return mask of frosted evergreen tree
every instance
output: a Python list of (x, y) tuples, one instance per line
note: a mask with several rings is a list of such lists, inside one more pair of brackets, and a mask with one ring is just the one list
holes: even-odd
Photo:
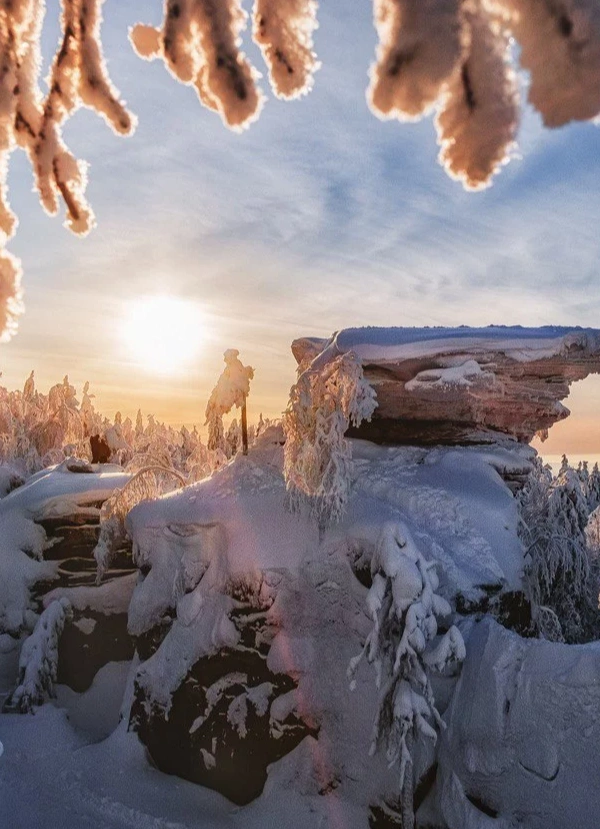
[(212, 450), (220, 450), (226, 454), (226, 443), (223, 425), (223, 416), (231, 411), (234, 406), (241, 409), (242, 427), (241, 425), (243, 453), (247, 454), (248, 445), (246, 411), (246, 401), (250, 388), (250, 382), (254, 376), (254, 369), (249, 366), (244, 366), (239, 359), (239, 351), (235, 349), (228, 349), (224, 354), (224, 359), (226, 366), (211, 393), (206, 409), (206, 423), (208, 427), (208, 448)]
[(65, 597), (50, 603), (40, 616), (31, 635), (23, 643), (19, 660), (18, 685), (7, 700), (5, 706), (7, 710), (15, 710), (21, 713), (31, 712), (35, 706), (41, 705), (47, 696), (54, 697), (54, 686), (57, 680), (58, 666), (58, 643), (66, 621), (72, 616), (72, 607)]
[(382, 528), (371, 564), (373, 581), (367, 597), (367, 608), (373, 620), (373, 627), (367, 638), (362, 652), (351, 661), (348, 674), (352, 682), (362, 657), (375, 666), (377, 686), (380, 692), (378, 713), (373, 730), (372, 754), (381, 745), (385, 746), (389, 764), (398, 762), (400, 775), (402, 824), (403, 829), (414, 829), (413, 797), (414, 791), (413, 741), (424, 738), (436, 742), (438, 729), (444, 726), (436, 707), (430, 679), (430, 671), (441, 672), (465, 659), (465, 645), (459, 630), (453, 625), (441, 637), (437, 637), (439, 620), (450, 618), (451, 608), (447, 601), (436, 593), (439, 583), (434, 562), (426, 561), (405, 526), (400, 521), (386, 523)]
[(586, 539), (586, 528), (588, 521), (588, 506), (577, 473), (568, 466), (554, 480), (547, 469), (538, 461), (520, 497), (521, 524), (520, 533), (524, 543), (526, 559), (525, 584), (532, 606), (533, 623), (538, 634), (547, 639), (570, 642), (580, 642), (596, 637), (598, 630), (598, 585), (595, 573), (591, 565)]
[(589, 477), (587, 494), (588, 506), (590, 513), (594, 511), (600, 504), (600, 472), (598, 467), (598, 463), (595, 463)]

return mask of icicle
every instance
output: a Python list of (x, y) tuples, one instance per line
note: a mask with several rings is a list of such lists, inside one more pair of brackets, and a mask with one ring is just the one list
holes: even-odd
[(166, 0), (164, 22), (161, 31), (139, 23), (130, 30), (130, 39), (138, 55), (146, 59), (161, 57), (175, 78), (187, 85), (194, 85), (201, 101), (207, 107), (219, 112), (225, 124), (236, 131), (248, 126), (259, 114), (264, 99), (256, 84), (257, 74), (245, 56), (239, 49), (239, 35), (245, 24), (247, 16), (241, 7), (240, 0)]
[(508, 39), (497, 24), (478, 6), (471, 4), (465, 8), (465, 19), (470, 29), (470, 46), (466, 57), (451, 79), (436, 120), (440, 150), (439, 159), (450, 175), (463, 182), (466, 189), (480, 189), (489, 185), (492, 177), (509, 158), (510, 151), (513, 146), (519, 120), (518, 99), (515, 76), (508, 62)]
[(371, 67), (368, 97), (372, 110), (379, 116), (409, 120), (419, 118), (439, 97), (441, 89), (462, 57), (465, 48), (459, 0), (374, 0), (375, 24), (381, 42), (377, 50), (377, 60)]
[(313, 77), (319, 66), (313, 48), (313, 33), (317, 26), (317, 0), (256, 0), (253, 18), (253, 32), (254, 40), (260, 47), (269, 70), (269, 76), (272, 87), (277, 96), (286, 99), (296, 98), (310, 91), (313, 84)]

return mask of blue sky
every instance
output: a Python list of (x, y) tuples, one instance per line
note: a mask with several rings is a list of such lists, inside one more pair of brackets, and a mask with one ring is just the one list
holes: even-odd
[[(99, 225), (85, 241), (71, 237), (58, 220), (45, 217), (31, 189), (31, 174), (24, 156), (14, 156), (9, 179), (12, 204), (21, 221), (10, 249), (23, 259), (27, 311), (15, 341), (1, 347), (0, 364), (7, 386), (21, 385), (32, 366), (42, 388), (68, 373), (78, 387), (88, 378), (102, 411), (142, 409), (170, 422), (201, 422), (207, 395), (220, 370), (223, 349), (236, 346), (257, 371), (252, 393), (254, 407), (272, 415), (282, 411), (295, 371), (288, 345), (295, 336), (328, 335), (337, 328), (356, 325), (500, 324), (599, 324), (598, 274), (600, 213), (598, 128), (586, 123), (551, 132), (542, 129), (536, 115), (527, 110), (521, 130), (520, 153), (485, 192), (468, 195), (439, 168), (432, 119), (411, 126), (377, 120), (368, 110), (364, 94), (376, 41), (370, 3), (331, 0), (321, 8), (315, 46), (323, 65), (310, 95), (298, 102), (279, 102), (261, 81), (269, 99), (258, 122), (240, 136), (226, 130), (217, 115), (201, 107), (193, 90), (174, 82), (160, 62), (145, 63), (134, 54), (127, 40), (127, 27), (139, 21), (159, 24), (162, 3), (106, 0), (103, 39), (112, 78), (141, 123), (130, 139), (116, 138), (98, 117), (80, 111), (67, 126), (66, 139), (75, 153), (91, 162), (89, 194)], [(123, 347), (119, 333), (129, 305), (142, 295), (171, 292), (201, 306), (207, 336), (203, 354), (184, 376), (156, 377), (141, 370)], [(589, 432), (600, 400), (600, 384), (587, 380), (580, 408)], [(57, 3), (51, 1), (44, 41), (48, 60), (57, 40)], [(262, 62), (247, 33), (244, 47), (258, 69)], [(600, 453), (600, 429), (589, 439)]]

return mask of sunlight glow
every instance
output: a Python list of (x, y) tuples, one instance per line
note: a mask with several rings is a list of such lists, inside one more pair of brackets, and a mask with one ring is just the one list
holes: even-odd
[(134, 362), (139, 364), (148, 372), (162, 374), (176, 374), (185, 370), (196, 360), (206, 337), (206, 324), (203, 312), (198, 305), (191, 301), (168, 295), (156, 295), (138, 299), (129, 305), (125, 314), (121, 334), (128, 354)]

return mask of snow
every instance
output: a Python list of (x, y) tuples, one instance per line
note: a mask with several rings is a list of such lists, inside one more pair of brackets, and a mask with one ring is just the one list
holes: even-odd
[(406, 383), (405, 388), (410, 391), (420, 388), (461, 386), (468, 387), (478, 384), (493, 383), (495, 378), (494, 372), (485, 372), (475, 360), (467, 360), (456, 365), (445, 368), (430, 369), (419, 372), (413, 379)]
[[(72, 516), (76, 514), (85, 514), (99, 502), (105, 500), (115, 489), (123, 487), (131, 477), (118, 466), (107, 464), (92, 466), (93, 472), (89, 473), (72, 472), (62, 465), (55, 467), (50, 467), (30, 477), (25, 485), (13, 491), (0, 501), (0, 519), (9, 512), (18, 511), (24, 515), (35, 520), (55, 517)], [(98, 508), (92, 514), (98, 515)]]
[(58, 563), (42, 561), (47, 542), (45, 531), (35, 521), (66, 516), (97, 517), (99, 513), (98, 503), (106, 499), (115, 489), (124, 485), (131, 478), (118, 467), (98, 468), (91, 473), (72, 472), (62, 465), (35, 474), (22, 486), (14, 490), (0, 500), (0, 630), (14, 634), (33, 628), (36, 618), (30, 599), (30, 591), (35, 582), (50, 581), (56, 578)]
[[(467, 657), (446, 718), (448, 727), (441, 739), (439, 760), (447, 786), (455, 789), (459, 786), (492, 809), (501, 812), (499, 826), (512, 826), (517, 818), (528, 829), (563, 829), (568, 826), (593, 829), (600, 813), (600, 795), (584, 770), (596, 768), (599, 761), (600, 725), (597, 714), (600, 703), (600, 642), (583, 645), (565, 645), (521, 638), (500, 626), (488, 617), (463, 629), (467, 645)], [(484, 815), (479, 814), (481, 823), (466, 821), (456, 803), (441, 787), (442, 814), (450, 829), (487, 826)]]
[[(57, 699), (26, 718), (0, 714), (0, 825), (18, 829), (71, 825), (88, 829), (200, 829), (329, 826), (364, 829), (368, 804), (398, 798), (398, 767), (388, 769), (384, 751), (368, 757), (378, 705), (375, 674), (367, 664), (357, 665), (353, 692), (346, 671), (365, 643), (385, 596), (386, 578), (398, 613), (413, 612), (405, 637), (413, 649), (422, 649), (418, 632), (432, 636), (422, 664), (443, 670), (451, 657), (464, 657), (463, 639), (453, 627), (437, 638), (428, 616), (449, 616), (458, 593), (474, 601), (486, 593), (483, 584), (503, 589), (520, 587), (523, 551), (518, 539), (516, 503), (501, 474), (521, 474), (530, 468), (533, 451), (508, 440), (505, 445), (455, 448), (381, 447), (353, 440), (349, 510), (339, 524), (320, 531), (307, 513), (286, 512), (280, 434), (274, 429), (250, 450), (204, 481), (135, 507), (126, 519), (141, 573), (99, 586), (54, 590), (44, 600), (68, 599), (77, 611), (96, 610), (121, 613), (129, 606), (130, 633), (145, 633), (167, 614), (173, 619), (162, 643), (150, 660), (104, 665), (84, 695), (57, 685)], [(421, 811), (449, 829), (506, 829), (517, 815), (525, 815), (524, 829), (564, 829), (565, 824), (592, 828), (600, 803), (587, 793), (586, 822), (577, 821), (575, 799), (585, 795), (575, 770), (588, 767), (598, 741), (596, 717), (600, 645), (558, 646), (522, 639), (491, 621), (461, 623), (467, 653), (462, 676), (432, 681), (435, 705), (448, 725), (439, 742), (440, 774)], [(253, 685), (242, 670), (226, 674), (211, 686), (191, 728), (198, 729), (229, 688), (227, 718), (240, 737), (249, 739), (253, 714), (268, 716), (273, 739), (285, 733), (291, 713), (315, 731), (270, 769), (263, 795), (240, 810), (216, 793), (152, 769), (136, 735), (125, 731), (134, 680), (150, 702), (169, 710), (173, 693), (199, 658), (236, 645), (240, 636), (227, 615), (250, 595), (274, 630), (267, 659), (268, 670), (294, 678), (297, 687), (278, 696), (274, 681)], [(29, 516), (53, 515), (58, 503), (79, 511), (126, 474), (84, 474), (53, 470), (0, 501), (0, 518), (9, 527), (18, 515), (13, 544), (33, 569), (46, 566), (17, 547), (26, 538), (34, 555), (42, 554), (44, 539)], [(413, 715), (423, 733), (433, 737), (432, 702), (401, 679), (395, 709), (402, 721)], [(0, 693), (13, 684), (18, 656), (17, 639), (0, 637)], [(425, 768), (434, 749), (416, 748), (415, 768)], [(361, 585), (351, 568), (372, 570), (372, 588)], [(496, 820), (482, 813), (472, 798), (503, 810)], [(216, 763), (214, 750), (202, 750), (206, 766)], [(7, 561), (21, 561), (16, 553), (2, 558), (3, 576)]]
[[(321, 340), (322, 347), (313, 364), (316, 369), (341, 354), (352, 350), (364, 363), (371, 361), (386, 362), (403, 359), (428, 357), (440, 354), (465, 353), (475, 355), (498, 351), (513, 359), (524, 363), (564, 353), (570, 348), (578, 347), (588, 349), (593, 353), (600, 353), (600, 331), (596, 329), (575, 327), (547, 326), (532, 328), (517, 326), (491, 326), (480, 328), (462, 326), (453, 328), (443, 327), (420, 328), (380, 327), (350, 328), (339, 331), (328, 340)], [(311, 338), (311, 344), (314, 348), (318, 341)]]

